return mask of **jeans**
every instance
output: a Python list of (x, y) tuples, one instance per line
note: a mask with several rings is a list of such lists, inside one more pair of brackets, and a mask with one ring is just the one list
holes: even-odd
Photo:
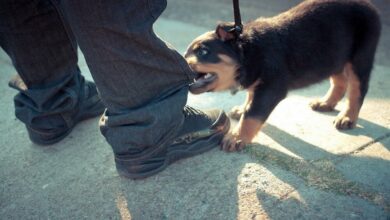
[(184, 120), (183, 107), (187, 102), (188, 85), (194, 76), (182, 56), (153, 33), (153, 24), (166, 7), (166, 0), (0, 0), (0, 45), (11, 58), (19, 76), (9, 84), (20, 92), (15, 96), (15, 111), (17, 118), (28, 125), (33, 123), (48, 126), (61, 122), (56, 119), (56, 115), (69, 111), (74, 108), (78, 98), (79, 91), (84, 80), (77, 65), (77, 47), (79, 46), (84, 55), (106, 110), (100, 121), (100, 129), (116, 155), (146, 155), (155, 149), (162, 148), (176, 136)]

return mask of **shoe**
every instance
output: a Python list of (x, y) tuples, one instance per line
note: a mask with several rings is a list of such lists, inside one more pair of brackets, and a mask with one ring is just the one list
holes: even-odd
[(230, 129), (230, 121), (224, 111), (220, 110), (211, 110), (203, 112), (186, 105), (183, 112), (185, 117), (180, 131), (176, 138), (168, 144), (169, 145), (161, 150), (155, 152), (147, 158), (130, 158), (127, 156), (122, 156), (116, 155), (115, 158), (116, 166), (118, 173), (122, 176), (133, 179), (142, 179), (153, 175), (165, 169), (169, 165), (176, 161), (203, 153), (219, 146), (224, 136)]
[(41, 145), (50, 145), (58, 142), (65, 138), (73, 129), (76, 124), (81, 121), (90, 118), (95, 117), (103, 113), (105, 108), (98, 95), (96, 87), (94, 83), (89, 81), (85, 81), (84, 86), (84, 90), (79, 94), (80, 100), (75, 110), (74, 111), (60, 114), (61, 120), (65, 122), (63, 126), (49, 129), (35, 128), (30, 125), (26, 125), (30, 140), (35, 143)]

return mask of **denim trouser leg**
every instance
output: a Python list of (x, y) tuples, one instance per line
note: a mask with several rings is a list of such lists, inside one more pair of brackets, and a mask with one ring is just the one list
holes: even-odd
[[(186, 102), (188, 90), (187, 83), (192, 79), (192, 74), (183, 58), (154, 34), (152, 27), (154, 23), (166, 6), (166, 0), (118, 0), (114, 1), (100, 0), (63, 0), (45, 0), (18, 2), (9, 0), (6, 7), (0, 7), (0, 25), (1, 31), (0, 42), (2, 46), (10, 55), (28, 88), (19, 84), (20, 80), (15, 80), (14, 87), (19, 88), (23, 96), (34, 88), (35, 83), (30, 83), (33, 79), (44, 83), (37, 83), (36, 89), (48, 88), (52, 89), (56, 88), (56, 81), (65, 82), (62, 77), (78, 78), (71, 74), (80, 74), (76, 64), (77, 59), (72, 34), (66, 28), (68, 23), (85, 57), (99, 91), (101, 97), (107, 108), (100, 124), (102, 132), (112, 147), (115, 154), (119, 156), (135, 157), (140, 159), (153, 157), (157, 152), (163, 152), (170, 140), (174, 138), (184, 120), (183, 107)], [(24, 73), (19, 66), (30, 61), (42, 68), (34, 72), (28, 67)], [(27, 33), (21, 41), (14, 41), (12, 37), (7, 38), (9, 33), (16, 35)], [(36, 55), (43, 56), (42, 60), (28, 59)], [(24, 13), (20, 18), (14, 14)], [(65, 71), (62, 67), (68, 67), (70, 71)], [(44, 71), (51, 74), (41, 76)], [(39, 101), (39, 94), (36, 99), (33, 104)], [(51, 66), (58, 68), (52, 71)], [(59, 62), (53, 64), (52, 59)], [(26, 36), (36, 36), (30, 39)]]
[(73, 111), (77, 103), (80, 90), (83, 86), (84, 80), (77, 65), (77, 44), (69, 28), (66, 30), (67, 24), (63, 22), (54, 5), (47, 1), (0, 0), (0, 45), (10, 57), (19, 75), (10, 81), (10, 86), (20, 91), (15, 97), (15, 109), (16, 117), (29, 126), (40, 129), (48, 129), (66, 126), (65, 122), (61, 114)]
[(169, 141), (174, 138), (184, 119), (182, 111), (187, 99), (189, 80), (193, 77), (184, 59), (174, 50), (156, 36), (152, 28), (154, 22), (166, 7), (166, 0), (119, 0), (115, 1), (97, 0), (66, 0), (60, 4), (82, 50), (107, 110), (101, 120), (101, 131), (111, 145), (116, 155), (140, 158), (147, 158), (159, 151), (163, 151)]
[(100, 0), (68, 0), (60, 2), (77, 40), (78, 44), (83, 52), (94, 79), (101, 93), (102, 98), (110, 112), (121, 112), (130, 108), (138, 107), (146, 104), (154, 98), (159, 96), (163, 91), (182, 86), (188, 84), (191, 72), (183, 58), (155, 35), (151, 26), (166, 7), (166, 0), (118, 0), (114, 1)]

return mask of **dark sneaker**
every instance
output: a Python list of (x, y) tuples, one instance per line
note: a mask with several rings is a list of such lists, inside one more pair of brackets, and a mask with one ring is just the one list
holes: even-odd
[(178, 160), (194, 156), (205, 152), (219, 146), (220, 143), (225, 134), (230, 130), (230, 122), (224, 111), (220, 110), (211, 110), (203, 112), (187, 106), (183, 110), (185, 117), (181, 130), (176, 138), (163, 149), (147, 157), (149, 158), (129, 158), (125, 156), (115, 156), (116, 166), (119, 174), (126, 177), (134, 179), (146, 178), (159, 172), (166, 168), (170, 164)]
[(93, 82), (85, 81), (84, 86), (84, 90), (79, 95), (80, 99), (75, 110), (70, 112), (60, 114), (59, 116), (63, 122), (64, 120), (63, 126), (48, 129), (34, 128), (30, 125), (26, 125), (27, 130), (31, 141), (37, 144), (42, 145), (49, 145), (58, 142), (66, 137), (72, 130), (77, 123), (83, 120), (101, 115), (104, 111), (105, 108), (98, 95), (95, 84)]

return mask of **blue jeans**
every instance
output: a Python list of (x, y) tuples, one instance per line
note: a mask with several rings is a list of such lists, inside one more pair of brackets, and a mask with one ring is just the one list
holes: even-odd
[(156, 148), (163, 148), (166, 143), (175, 137), (184, 119), (183, 108), (187, 100), (189, 82), (194, 78), (183, 57), (157, 37), (153, 31), (152, 25), (166, 7), (166, 0), (0, 0), (0, 45), (11, 58), (20, 78), (11, 81), (10, 86), (20, 91), (15, 98), (15, 110), (17, 118), (26, 124), (37, 123), (47, 126), (57, 123), (56, 115), (69, 111), (73, 108), (84, 80), (77, 65), (77, 45), (82, 50), (102, 100), (107, 108), (100, 121), (100, 130), (117, 155), (136, 154), (140, 156)]

